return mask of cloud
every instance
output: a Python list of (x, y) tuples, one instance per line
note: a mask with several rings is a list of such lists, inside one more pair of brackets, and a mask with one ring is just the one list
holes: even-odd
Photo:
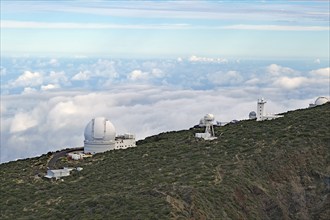
[(4, 67), (0, 66), (0, 76), (5, 76), (7, 72), (7, 69)]
[(48, 81), (46, 82), (56, 84), (71, 85), (70, 84), (69, 80), (65, 72), (63, 71), (56, 72), (54, 71), (50, 71), (49, 75), (46, 76), (44, 80), (44, 81)]
[(323, 68), (315, 70), (310, 71), (310, 74), (315, 75), (326, 77), (329, 79), (330, 79), (330, 67), (326, 67), (328, 68)]
[(329, 31), (330, 29), (328, 26), (320, 26), (280, 25), (248, 25), (244, 24), (228, 25), (221, 26), (203, 25), (193, 25), (186, 23), (169, 23), (147, 24), (124, 24), (102, 23), (90, 23), (56, 22), (25, 21), (7, 20), (3, 20), (0, 25), (1, 29), (124, 29), (157, 30), (171, 30), (184, 29), (191, 30), (189, 29), (202, 30), (215, 30), (219, 29), (228, 30), (246, 30), (269, 31)]
[(118, 24), (96, 23), (83, 23), (61, 22), (49, 22), (27, 21), (3, 20), (0, 26), (3, 29), (152, 29), (150, 30), (157, 29), (185, 29), (189, 28), (189, 24), (178, 23), (172, 24)]
[(2, 115), (6, 114), (7, 110), (6, 104), (5, 103), (1, 103), (0, 108), (0, 115)]
[(282, 88), (290, 90), (295, 89), (303, 85), (307, 82), (308, 82), (308, 78), (304, 77), (291, 77), (293, 78), (287, 77), (279, 77), (274, 83), (274, 85), (282, 87)]
[(51, 124), (52, 128), (52, 130), (56, 132), (58, 130), (62, 129), (66, 129), (70, 125), (70, 121), (74, 121), (75, 120), (71, 118), (78, 116), (79, 118), (79, 113), (77, 112), (81, 111), (78, 105), (71, 100), (67, 101), (60, 101), (54, 105), (52, 109), (49, 109), (49, 112), (47, 118), (47, 124)]
[[(172, 2), (163, 1), (159, 2), (147, 1), (140, 2), (136, 1), (129, 5), (122, 1), (114, 1), (72, 2), (69, 4), (60, 4), (50, 1), (43, 2), (36, 4), (23, 3), (18, 6), (6, 0), (5, 4), (7, 11), (11, 11), (18, 13), (28, 10), (35, 14), (45, 11), (58, 14), (65, 13), (83, 16), (83, 15), (120, 17), (139, 18), (147, 18), (151, 19), (155, 18), (186, 19), (211, 19), (233, 21), (241, 20), (248, 21), (273, 21), (278, 22), (295, 23), (300, 24), (307, 19), (318, 22), (323, 21), (328, 21), (329, 14), (327, 5), (319, 1), (313, 1), (313, 6), (307, 2), (303, 2), (298, 5), (287, 2), (275, 2), (271, 4), (245, 4), (245, 2), (215, 1), (206, 2), (202, 1), (176, 1)], [(230, 28), (256, 28), (256, 27), (241, 24)], [(274, 29), (273, 25), (259, 25), (264, 27), (258, 27), (258, 29), (263, 28)], [(286, 28), (285, 25), (282, 29)]]
[(239, 25), (234, 25), (219, 27), (221, 29), (241, 30), (249, 30), (268, 31), (329, 31), (330, 29), (328, 26), (298, 26), (278, 25), (253, 25), (237, 24)]
[(80, 71), (71, 78), (72, 80), (77, 81), (87, 81), (92, 79), (99, 78), (114, 79), (119, 77), (119, 75), (116, 69), (116, 65), (115, 61), (104, 59), (98, 59), (96, 62), (90, 65), (82, 65), (79, 67)]
[(89, 80), (90, 78), (91, 73), (88, 71), (80, 71), (80, 72), (73, 76), (72, 79), (73, 80), (78, 81), (82, 81)]
[(4, 95), (2, 99), (6, 104), (5, 117), (1, 117), (1, 143), (2, 149), (1, 162), (22, 158), (34, 156), (68, 147), (78, 147), (83, 145), (83, 130), (92, 117), (103, 116), (109, 118), (115, 126), (117, 134), (128, 132), (135, 133), (139, 139), (162, 132), (174, 130), (187, 129), (198, 123), (200, 118), (207, 113), (213, 113), (218, 121), (229, 121), (233, 119), (247, 118), (250, 111), (255, 109), (259, 92), (267, 94), (266, 98), (270, 101), (267, 107), (274, 113), (303, 107), (309, 103), (309, 99), (305, 102), (299, 98), (299, 102), (294, 99), (286, 100), (286, 93), (276, 90), (243, 88), (221, 88), (214, 90), (193, 90), (173, 89), (166, 87), (146, 85), (115, 85), (105, 92), (75, 91), (55, 91), (51, 93), (41, 93), (18, 95)]
[(63, 85), (65, 86), (70, 85), (70, 83), (67, 76), (66, 75), (63, 71), (58, 72), (52, 71), (51, 70), (49, 74), (43, 73), (42, 75), (40, 72), (24, 71), (24, 73), (14, 80), (10, 80), (7, 86), (6, 84), (5, 87), (16, 88), (24, 87), (23, 93), (29, 93), (37, 91), (37, 87), (39, 87), (43, 91), (52, 89), (59, 88)]
[(262, 81), (258, 78), (252, 78), (250, 79), (245, 82), (245, 84), (250, 85), (255, 85), (261, 82)]
[(26, 94), (33, 93), (37, 92), (37, 89), (29, 87), (25, 87), (22, 93), (22, 94)]
[(89, 74), (93, 77), (97, 76), (102, 77), (113, 78), (117, 78), (118, 76), (115, 65), (115, 61), (104, 59), (98, 59), (97, 62), (90, 67), (91, 69)]
[(38, 122), (32, 118), (30, 117), (32, 116), (27, 113), (17, 113), (12, 120), (10, 128), (10, 132), (12, 133), (16, 132), (20, 132), (28, 129), (33, 127), (37, 125)]
[(243, 78), (239, 72), (235, 71), (229, 71), (225, 73), (221, 72), (218, 72), (210, 74), (207, 75), (208, 80), (213, 84), (220, 85), (224, 85), (228, 86), (229, 85), (236, 85), (240, 84), (243, 80)]
[(315, 88), (315, 91), (319, 89), (316, 88), (325, 89), (325, 84), (329, 83), (329, 68), (324, 68), (316, 70), (309, 71), (309, 75), (305, 72), (300, 72), (288, 67), (284, 67), (276, 64), (272, 64), (265, 68), (269, 77), (259, 78), (261, 82), (268, 84), (268, 83), (272, 85), (283, 89), (290, 90), (297, 89), (301, 87), (305, 90), (299, 91), (304, 94), (309, 93), (306, 91), (311, 91), (311, 88)]
[(140, 70), (134, 70), (128, 75), (128, 79), (135, 81), (136, 80), (143, 80), (148, 78), (148, 73), (144, 72), (143, 72)]
[(157, 78), (162, 78), (166, 75), (165, 74), (161, 69), (157, 68), (153, 68), (151, 71), (151, 75)]
[(53, 58), (49, 60), (49, 64), (51, 65), (55, 65), (53, 66), (58, 65), (58, 60), (54, 58)]
[[(244, 59), (240, 63), (232, 62), (224, 63), (195, 62), (171, 60), (116, 60), (91, 58), (83, 60), (58, 59), (58, 67), (47, 65), (41, 68), (36, 65), (40, 62), (48, 62), (49, 58), (33, 60), (32, 58), (13, 58), (11, 64), (6, 66), (8, 73), (13, 73), (23, 68), (33, 70), (22, 74), (18, 76), (7, 74), (4, 83), (20, 85), (19, 89), (9, 88), (9, 94), (1, 93), (1, 162), (5, 161), (34, 156), (68, 147), (83, 146), (83, 131), (85, 126), (93, 117), (104, 116), (110, 119), (114, 124), (118, 134), (128, 132), (135, 133), (139, 139), (155, 134), (166, 131), (186, 129), (198, 123), (199, 119), (209, 112), (215, 115), (217, 121), (229, 121), (248, 117), (248, 113), (256, 108), (256, 100), (261, 97), (265, 97), (268, 101), (267, 108), (271, 112), (276, 113), (294, 109), (307, 107), (312, 98), (328, 94), (329, 86), (328, 68), (311, 70), (302, 61), (301, 66), (297, 67), (297, 62), (291, 64), (299, 69), (299, 72), (289, 66), (282, 66), (273, 61), (248, 62)], [(37, 84), (30, 83), (39, 80)], [(75, 81), (79, 79), (85, 82)]]
[(23, 71), (25, 72), (21, 75), (15, 80), (11, 83), (9, 84), (13, 87), (21, 87), (32, 86), (30, 87), (41, 85), (43, 82), (43, 77), (39, 72)]
[(287, 67), (283, 67), (279, 65), (275, 64), (272, 64), (270, 65), (266, 68), (267, 73), (268, 73), (273, 76), (279, 76), (281, 75), (294, 74), (298, 72), (292, 69)]
[(56, 84), (49, 84), (45, 85), (42, 85), (40, 89), (43, 91), (51, 90), (60, 88), (60, 86)]
[(193, 55), (188, 59), (191, 62), (202, 62), (217, 63), (228, 63), (228, 60), (224, 58), (212, 58), (204, 57), (200, 57)]

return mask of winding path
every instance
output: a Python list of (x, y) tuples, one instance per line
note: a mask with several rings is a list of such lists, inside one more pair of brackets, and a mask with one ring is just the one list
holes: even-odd
[(66, 154), (71, 152), (78, 151), (84, 150), (83, 149), (83, 147), (79, 147), (81, 148), (76, 148), (66, 149), (55, 153), (52, 157), (48, 162), (47, 165), (48, 169), (54, 169), (56, 163), (58, 159), (64, 156), (66, 156)]

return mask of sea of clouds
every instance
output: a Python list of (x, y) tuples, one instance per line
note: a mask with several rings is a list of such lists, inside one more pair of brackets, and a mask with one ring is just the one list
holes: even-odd
[(217, 121), (226, 122), (236, 119), (247, 119), (250, 111), (256, 110), (257, 99), (263, 97), (268, 101), (266, 105), (268, 112), (277, 113), (307, 107), (317, 96), (329, 96), (329, 61), (320, 59), (310, 60), (245, 60), (191, 56), (190, 58), (140, 60), (128, 59), (90, 58), (77, 56), (70, 58), (10, 57), (1, 58), (1, 162), (30, 157), (69, 147), (78, 147), (83, 145), (83, 133), (85, 126), (93, 117), (104, 116), (111, 120), (115, 126), (117, 134), (128, 132), (136, 134), (137, 139), (167, 131), (187, 129), (195, 125), (207, 113), (213, 113)]

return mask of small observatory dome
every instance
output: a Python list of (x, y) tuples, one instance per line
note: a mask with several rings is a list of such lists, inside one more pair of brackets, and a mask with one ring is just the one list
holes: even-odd
[(251, 111), (249, 114), (249, 119), (256, 119), (257, 118), (256, 113), (255, 111)]
[(204, 116), (204, 120), (210, 122), (214, 121), (215, 118), (213, 114), (207, 114)]
[(103, 117), (99, 117), (92, 119), (87, 125), (84, 132), (85, 141), (84, 142), (84, 152), (87, 153), (96, 153), (103, 152), (105, 151), (114, 149), (115, 145), (115, 138), (116, 134), (114, 125), (107, 119)]
[(322, 105), (330, 101), (329, 100), (329, 99), (325, 97), (318, 97), (315, 101), (315, 105), (317, 106), (318, 105)]

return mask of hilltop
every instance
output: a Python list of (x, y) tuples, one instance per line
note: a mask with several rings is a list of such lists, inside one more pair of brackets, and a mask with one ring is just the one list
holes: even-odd
[(137, 142), (138, 147), (107, 152), (79, 161), (68, 161), (64, 158), (57, 165), (80, 166), (84, 168), (82, 172), (73, 172), (71, 176), (63, 178), (63, 181), (50, 181), (41, 177), (46, 173), (47, 163), (53, 153), (49, 153), (39, 157), (0, 164), (1, 219), (327, 219), (330, 215), (330, 103), (321, 106), (284, 113), (284, 117), (275, 120), (258, 122), (249, 120), (214, 128), (218, 140), (208, 141), (194, 138), (195, 133), (201, 131), (200, 128), (162, 133)]

